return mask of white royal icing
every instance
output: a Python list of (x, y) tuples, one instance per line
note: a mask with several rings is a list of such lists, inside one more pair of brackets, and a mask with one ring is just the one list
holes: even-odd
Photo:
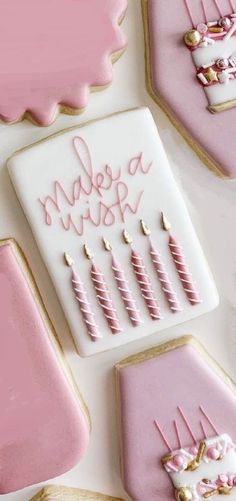
[[(208, 45), (205, 47), (200, 47), (192, 52), (192, 57), (195, 65), (197, 69), (203, 67), (209, 67), (215, 64), (218, 59), (230, 58), (236, 51), (236, 36), (232, 36), (229, 40), (216, 40), (213, 45)], [(236, 99), (236, 78), (232, 79), (225, 79), (224, 83), (219, 83), (205, 87), (204, 88), (208, 101), (210, 105), (219, 105)]]
[[(191, 222), (184, 202), (173, 176), (153, 119), (148, 109), (144, 108), (123, 113), (67, 131), (16, 154), (9, 160), (9, 171), (15, 188), (51, 277), (67, 318), (76, 344), (81, 355), (86, 356), (109, 349), (143, 337), (176, 324), (183, 322), (209, 311), (218, 304), (218, 296), (202, 251)], [(110, 226), (101, 225), (97, 227), (86, 221), (83, 236), (78, 236), (73, 229), (65, 232), (60, 221), (61, 215), (66, 223), (70, 212), (75, 221), (90, 208), (94, 218), (97, 218), (99, 204), (102, 200), (107, 207), (116, 201), (116, 181), (112, 184), (111, 188), (100, 195), (95, 191), (88, 197), (83, 195), (78, 203), (73, 207), (60, 196), (60, 214), (52, 204), (47, 205), (52, 219), (52, 225), (45, 224), (43, 206), (38, 202), (53, 193), (55, 179), (59, 181), (68, 195), (73, 196), (73, 183), (82, 175), (84, 185), (88, 187), (89, 182), (83, 168), (82, 163), (88, 168), (88, 154), (84, 147), (85, 143), (89, 149), (94, 173), (94, 177), (108, 165), (116, 176), (121, 168), (122, 187), (120, 186), (122, 198), (127, 191), (122, 207), (128, 202), (133, 208), (142, 193), (136, 214), (126, 211), (122, 222), (118, 207), (113, 210), (116, 222)], [(173, 232), (183, 247), (192, 273), (203, 303), (192, 306), (187, 299), (174, 266), (168, 247), (168, 234), (161, 229), (160, 219), (160, 211), (165, 211), (173, 226)], [(91, 263), (84, 257), (83, 244), (88, 244), (94, 254), (94, 261), (103, 274), (110, 291), (123, 332), (115, 335), (111, 333), (97, 300), (90, 278)], [(130, 263), (130, 246), (125, 244), (122, 238), (122, 233), (125, 228), (132, 235), (134, 248), (141, 254), (152, 282), (153, 290), (161, 310), (162, 320), (152, 321), (143, 299)], [(87, 332), (71, 284), (70, 271), (63, 263), (63, 252), (68, 252), (75, 262), (75, 266), (83, 282), (100, 331), (103, 335), (102, 339), (92, 342)], [(183, 311), (172, 314), (151, 261), (147, 237), (142, 234), (140, 227), (141, 217), (151, 227), (154, 246), (158, 248), (169, 274), (170, 279), (177, 294)], [(117, 288), (111, 264), (111, 254), (105, 251), (101, 241), (104, 236), (112, 244), (114, 254), (121, 264), (134, 295), (143, 323), (136, 327), (131, 324), (120, 293)], [(131, 160), (142, 154), (142, 165), (148, 172), (144, 175), (139, 166), (135, 175), (136, 162)], [(81, 156), (80, 162), (74, 147), (75, 137)], [(107, 176), (103, 185), (109, 185)], [(129, 164), (133, 175), (129, 174)]]
[[(176, 490), (187, 487), (191, 492), (193, 497), (193, 501), (200, 501), (206, 499), (202, 494), (201, 496), (200, 486), (204, 484), (203, 480), (206, 479), (210, 481), (210, 485), (217, 485), (223, 477), (223, 475), (231, 479), (231, 484), (234, 485), (233, 481), (234, 477), (236, 485), (236, 455), (235, 446), (227, 433), (210, 439), (204, 440), (206, 447), (202, 460), (198, 468), (193, 471), (189, 471), (185, 469), (181, 469), (175, 472), (171, 464), (166, 463), (164, 467), (169, 475)], [(185, 458), (186, 458), (185, 467), (196, 457), (189, 452), (190, 448), (180, 449), (173, 452), (173, 457), (177, 454)], [(212, 447), (216, 447), (220, 454), (221, 458), (217, 460), (209, 459), (206, 452)], [(215, 494), (207, 499), (214, 499), (214, 501), (218, 501), (218, 498), (222, 500), (222, 495)], [(213, 487), (209, 487), (209, 490), (213, 490)], [(225, 485), (223, 481), (221, 485)], [(236, 487), (234, 487), (236, 492)]]

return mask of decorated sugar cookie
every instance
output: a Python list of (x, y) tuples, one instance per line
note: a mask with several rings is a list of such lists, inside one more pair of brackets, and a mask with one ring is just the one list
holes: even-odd
[(150, 91), (153, 97), (164, 109), (179, 130), (203, 160), (212, 168), (222, 175), (229, 177), (236, 177), (233, 126), (236, 116), (236, 0), (170, 0), (143, 0), (143, 7), (146, 35), (147, 63), (147, 80)]
[(0, 427), (0, 463), (1, 467), (0, 484), (0, 494), (6, 494), (57, 476), (69, 470), (81, 459), (88, 445), (89, 435), (89, 426), (87, 412), (71, 375), (62, 356), (61, 350), (55, 338), (53, 329), (42, 302), (36, 285), (21, 250), (13, 240), (1, 240), (0, 245), (0, 306), (1, 326), (0, 349), (0, 392), (1, 404)]
[(65, 131), (14, 155), (8, 162), (10, 175), (17, 194), (30, 224), (67, 317), (79, 354), (86, 356), (119, 346), (198, 316), (216, 307), (218, 300), (214, 284), (183, 200), (172, 174), (153, 119), (148, 109), (144, 108), (114, 115), (92, 123)]
[(236, 396), (234, 384), (204, 350), (194, 338), (184, 337), (130, 357), (116, 366), (121, 414), (122, 466), (124, 485), (131, 498), (136, 501), (162, 499), (166, 501), (219, 501), (225, 498), (234, 499), (236, 492)]
[(1, 26), (0, 35), (1, 54), (0, 77), (0, 119), (7, 123), (14, 123), (26, 117), (41, 125), (48, 125), (54, 121), (59, 111), (75, 115), (87, 106), (90, 91), (101, 89), (110, 84), (112, 80), (112, 64), (119, 56), (125, 48), (126, 42), (125, 36), (120, 27), (127, 5), (127, 0), (42, 0), (35, 2), (28, 0), (22, 0), (18, 2), (0, 0), (0, 9)]
[(123, 501), (120, 499), (116, 498), (99, 493), (80, 489), (60, 486), (48, 486), (43, 489), (35, 496), (30, 500), (33, 501), (92, 501)]

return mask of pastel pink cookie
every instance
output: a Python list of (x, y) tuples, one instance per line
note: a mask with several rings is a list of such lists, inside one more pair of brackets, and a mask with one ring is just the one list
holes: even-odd
[(93, 492), (76, 488), (65, 487), (61, 486), (47, 486), (40, 491), (37, 495), (33, 497), (30, 501), (90, 501), (122, 501), (122, 500), (114, 497), (95, 492)]
[(207, 498), (220, 500), (223, 494), (230, 494), (234, 498), (236, 491), (236, 397), (235, 388), (227, 377), (193, 337), (184, 337), (161, 346), (155, 347), (126, 359), (116, 366), (120, 402), (122, 466), (124, 486), (133, 501), (149, 500), (182, 501), (203, 501)]
[(20, 250), (14, 240), (2, 240), (0, 244), (0, 307), (1, 329), (0, 354), (0, 392), (1, 404), (0, 427), (0, 494), (5, 494), (59, 475), (70, 469), (80, 460), (88, 445), (89, 437), (89, 427), (86, 415), (80, 402), (76, 388), (63, 362), (60, 350), (53, 336), (53, 330), (38, 293), (36, 285)]
[(168, 115), (169, 117), (203, 161), (211, 168), (215, 169), (218, 174), (232, 178), (236, 177), (236, 158), (234, 125), (236, 118), (236, 46), (235, 3), (229, 0), (202, 0), (143, 0), (145, 22), (147, 30), (147, 61), (148, 85), (152, 96)]
[(127, 0), (42, 0), (35, 2), (28, 0), (22, 0), (18, 2), (0, 0), (1, 29), (0, 34), (1, 55), (0, 62), (0, 118), (5, 122), (15, 122), (21, 120), (26, 114), (40, 125), (49, 125), (55, 118), (59, 110), (71, 113), (77, 113), (87, 105), (90, 88), (107, 86), (112, 80), (112, 62), (126, 46), (126, 39), (119, 26), (127, 5)]

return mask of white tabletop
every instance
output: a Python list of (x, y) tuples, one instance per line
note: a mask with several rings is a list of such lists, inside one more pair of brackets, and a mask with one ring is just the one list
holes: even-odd
[[(17, 200), (6, 169), (5, 161), (15, 150), (42, 138), (58, 130), (118, 111), (142, 105), (149, 106), (155, 118), (174, 173), (182, 188), (194, 224), (215, 278), (220, 295), (220, 305), (218, 309), (200, 318), (158, 334), (158, 341), (161, 342), (183, 334), (192, 334), (200, 339), (208, 350), (231, 376), (236, 379), (236, 237), (234, 233), (236, 226), (236, 181), (224, 181), (218, 178), (204, 166), (148, 95), (145, 88), (144, 47), (140, 0), (129, 0), (129, 7), (123, 26), (129, 38), (129, 45), (125, 55), (114, 65), (114, 83), (109, 89), (91, 95), (88, 108), (82, 115), (75, 117), (60, 116), (52, 127), (40, 128), (26, 122), (11, 126), (0, 125), (0, 237), (15, 237), (26, 253), (51, 317), (64, 347), (67, 357), (91, 414), (93, 427), (91, 437), (90, 447), (81, 463), (69, 473), (51, 482), (98, 491), (128, 499), (123, 490), (120, 476), (116, 404), (115, 397), (113, 367), (116, 362), (129, 355), (151, 346), (157, 342), (157, 336), (152, 336), (122, 347), (88, 359), (80, 359), (74, 350), (68, 328), (48, 275), (33, 239), (29, 226)], [(38, 491), (41, 486), (34, 486), (19, 492), (1, 497), (2, 501), (26, 501)]]

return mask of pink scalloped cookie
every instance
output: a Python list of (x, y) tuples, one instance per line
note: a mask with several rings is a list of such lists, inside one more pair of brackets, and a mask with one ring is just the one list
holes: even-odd
[(89, 424), (85, 410), (76, 387), (62, 357), (61, 351), (55, 339), (53, 329), (42, 302), (36, 285), (21, 251), (13, 240), (1, 240), (0, 245), (0, 309), (1, 325), (0, 348), (0, 394), (1, 402), (0, 425), (0, 494), (5, 494), (57, 476), (69, 470), (81, 459), (88, 445), (89, 437)]
[(122, 500), (114, 497), (95, 492), (80, 489), (61, 486), (47, 486), (40, 491), (37, 495), (33, 497), (30, 501), (122, 501)]
[(207, 499), (211, 501), (221, 501), (230, 495), (233, 500), (236, 494), (236, 394), (234, 385), (227, 376), (211, 358), (194, 338), (187, 336), (130, 357), (117, 365), (117, 369), (121, 414), (121, 432), (123, 477), (125, 488), (133, 501), (157, 501), (203, 501)]
[(236, 156), (234, 126), (236, 117), (236, 0), (143, 0), (143, 10), (146, 29), (147, 67), (148, 86), (152, 96), (166, 112), (172, 121), (205, 163), (219, 174), (231, 178), (236, 177)]
[(126, 39), (119, 26), (126, 10), (127, 0), (42, 0), (35, 2), (28, 0), (22, 0), (18, 2), (0, 0), (0, 9), (1, 26), (0, 33), (1, 56), (0, 73), (0, 118), (7, 123), (17, 122), (27, 116), (40, 125), (48, 125), (52, 123), (59, 111), (75, 114), (87, 106), (90, 89), (102, 88), (112, 82), (112, 63), (126, 46)]

